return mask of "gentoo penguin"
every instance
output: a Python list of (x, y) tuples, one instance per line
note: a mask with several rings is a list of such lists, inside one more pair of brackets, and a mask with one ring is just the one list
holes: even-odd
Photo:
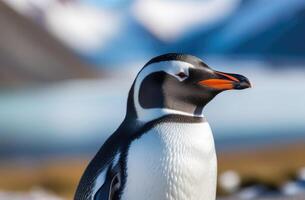
[(122, 123), (103, 145), (84, 172), (75, 195), (75, 200), (215, 200), (217, 172), (217, 163), (213, 137), (210, 127), (203, 115), (202, 111), (206, 104), (222, 91), (234, 89), (244, 89), (250, 87), (250, 81), (242, 75), (225, 73), (213, 70), (200, 59), (190, 55), (171, 53), (153, 58), (140, 70), (129, 92), (126, 115)]

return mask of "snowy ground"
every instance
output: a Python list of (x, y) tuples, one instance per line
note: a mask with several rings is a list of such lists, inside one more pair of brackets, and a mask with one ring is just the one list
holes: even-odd
[[(41, 189), (35, 189), (29, 192), (8, 192), (0, 191), (0, 200), (65, 200), (62, 198), (58, 197), (55, 195), (47, 192)], [(269, 197), (253, 198), (252, 200), (303, 200), (305, 199), (305, 195), (301, 195), (301, 196), (278, 197)], [(242, 199), (232, 196), (234, 197), (218, 198), (216, 199), (218, 200), (250, 200), (252, 199)]]
[(57, 196), (47, 192), (47, 191), (40, 189), (34, 189), (29, 192), (8, 192), (0, 191), (0, 200), (64, 200), (63, 198), (57, 197)]
[(305, 195), (300, 195), (302, 196), (290, 196), (284, 197), (286, 196), (281, 197), (277, 196), (279, 197), (264, 197), (249, 199), (241, 199), (236, 197), (220, 198), (216, 199), (219, 200), (303, 200), (305, 199)]

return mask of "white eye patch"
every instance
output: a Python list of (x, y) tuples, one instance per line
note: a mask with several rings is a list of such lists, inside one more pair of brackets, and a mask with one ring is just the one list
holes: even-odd
[(187, 69), (188, 70), (181, 69), (180, 72), (176, 73), (175, 75), (177, 79), (181, 82), (188, 78), (189, 76), (189, 70)]
[(168, 62), (163, 62), (159, 64), (167, 65), (165, 69), (163, 70), (167, 73), (178, 79), (181, 82), (188, 78), (189, 76), (189, 68), (191, 68), (194, 66), (190, 64), (185, 62), (179, 61), (166, 61)]
[(174, 61), (165, 61), (151, 64), (145, 67), (139, 74), (137, 78), (137, 82), (142, 82), (142, 79), (143, 81), (145, 77), (152, 73), (160, 71), (163, 71), (172, 76), (176, 78), (180, 81), (183, 81), (188, 78), (189, 74), (189, 68), (193, 68), (195, 67), (191, 64), (186, 62), (173, 60)]

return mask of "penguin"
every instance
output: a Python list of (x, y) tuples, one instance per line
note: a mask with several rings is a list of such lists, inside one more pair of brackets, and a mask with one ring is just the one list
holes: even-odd
[(126, 115), (122, 123), (113, 134), (109, 137), (89, 164), (84, 173), (77, 188), (74, 199), (79, 200), (215, 200), (216, 196), (217, 168), (217, 162), (212, 131), (202, 112), (204, 107), (219, 93), (228, 90), (249, 88), (251, 85), (248, 79), (242, 75), (226, 73), (214, 70), (197, 57), (191, 55), (174, 53), (169, 53), (153, 58), (147, 62), (137, 75), (128, 94)]

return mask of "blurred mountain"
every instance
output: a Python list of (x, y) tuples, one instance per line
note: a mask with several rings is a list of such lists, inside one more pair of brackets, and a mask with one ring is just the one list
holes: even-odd
[[(174, 18), (168, 4), (176, 4), (172, 1), (165, 1), (165, 3), (152, 3), (152, 9), (158, 6), (158, 10), (148, 11), (149, 9), (145, 6), (136, 2), (131, 11), (132, 15), (124, 21), (125, 26), (121, 27), (120, 35), (113, 38), (111, 42), (103, 48), (90, 55), (93, 61), (100, 62), (116, 63), (119, 59), (122, 62), (139, 59), (148, 59), (152, 56), (167, 52), (185, 52), (194, 54), (201, 57), (218, 56), (229, 58), (248, 58), (266, 61), (280, 61), (275, 64), (285, 66), (289, 62), (304, 62), (305, 48), (304, 44), (305, 26), (305, 1), (301, 0), (272, 0), (267, 2), (263, 0), (244, 0), (242, 1), (232, 1), (226, 5), (221, 9), (227, 10), (225, 15), (217, 17), (218, 6), (217, 1), (210, 5), (202, 2), (196, 6), (203, 8), (210, 6), (213, 11), (205, 15), (199, 16), (188, 24), (185, 22), (176, 22), (179, 18), (188, 17), (183, 14), (173, 13), (178, 16)], [(197, 4), (191, 1), (185, 2), (184, 13), (193, 13), (191, 7)], [(162, 17), (167, 20), (161, 20)], [(172, 27), (169, 31), (168, 27)]]
[(40, 82), (52, 82), (60, 80), (79, 78), (92, 78), (97, 76), (96, 69), (83, 61), (83, 60), (69, 49), (63, 45), (45, 30), (27, 18), (17, 13), (4, 3), (0, 1), (0, 86), (23, 86), (31, 83)]
[[(199, 52), (203, 51), (212, 54), (222, 54), (249, 55), (254, 57), (266, 59), (272, 57), (285, 57), (289, 59), (304, 59), (305, 51), (304, 41), (305, 29), (305, 1), (301, 0), (272, 0), (267, 2), (262, 0), (248, 1), (250, 0), (244, 0), (237, 11), (231, 16), (218, 25), (218, 27), (208, 33), (202, 32), (198, 38), (203, 47), (198, 49)], [(204, 39), (200, 37), (204, 35)]]
[(96, 65), (124, 66), (122, 64), (138, 61), (146, 60), (153, 56), (167, 52), (186, 52), (201, 56), (220, 56), (230, 58), (234, 56), (252, 58), (260, 60), (270, 60), (274, 59), (303, 61), (305, 52), (304, 42), (305, 26), (305, 0), (299, 0), (231, 0), (224, 3), (220, 0), (204, 1), (185, 0), (179, 1), (169, 1), (165, 0), (147, 1), (140, 0), (128, 1), (124, 0), (118, 1), (68, 1), (50, 0), (43, 2), (32, 0), (24, 0), (22, 5), (15, 0), (11, 1), (5, 0), (9, 5), (19, 12), (31, 17), (36, 23), (40, 24), (65, 44), (79, 53), (90, 62)]

